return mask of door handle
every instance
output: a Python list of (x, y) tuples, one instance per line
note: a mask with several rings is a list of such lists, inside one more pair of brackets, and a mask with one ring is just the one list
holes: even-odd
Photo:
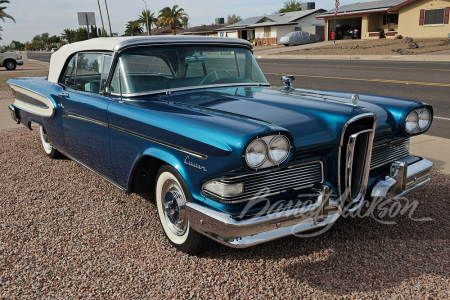
[(69, 94), (67, 93), (59, 93), (58, 96), (62, 98), (68, 98), (69, 96)]

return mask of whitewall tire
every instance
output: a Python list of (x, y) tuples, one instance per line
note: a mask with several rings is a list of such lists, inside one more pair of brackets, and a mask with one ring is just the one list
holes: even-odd
[(186, 211), (186, 203), (192, 199), (187, 187), (183, 179), (176, 169), (171, 166), (164, 165), (159, 169), (156, 181), (155, 196), (158, 214), (159, 219), (163, 230), (167, 238), (172, 245), (179, 250), (189, 254), (195, 254), (203, 251), (210, 247), (214, 242), (210, 239), (192, 229), (189, 224), (189, 220)]
[(64, 157), (59, 151), (54, 148), (53, 147), (49, 141), (48, 141), (46, 132), (45, 132), (43, 127), (41, 125), (39, 130), (40, 134), (40, 137), (44, 152), (51, 158), (54, 159), (58, 159)]

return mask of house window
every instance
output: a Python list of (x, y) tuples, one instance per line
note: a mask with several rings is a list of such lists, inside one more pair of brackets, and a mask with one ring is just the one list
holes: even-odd
[(384, 14), (383, 17), (383, 25), (390, 24), (398, 24), (398, 20), (399, 16), (398, 14)]
[(443, 9), (435, 9), (425, 10), (424, 26), (425, 25), (444, 24), (444, 21), (445, 9), (441, 8)]
[(264, 27), (264, 37), (269, 38), (267, 37), (271, 37), (271, 27)]

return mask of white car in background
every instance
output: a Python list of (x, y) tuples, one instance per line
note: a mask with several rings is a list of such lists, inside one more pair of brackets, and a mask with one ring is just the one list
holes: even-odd
[(309, 33), (305, 31), (296, 31), (287, 34), (280, 39), (280, 44), (282, 44), (286, 46), (293, 45), (300, 45), (305, 44), (314, 43), (318, 42), (320, 38), (319, 35)]
[(0, 67), (4, 67), (8, 70), (15, 70), (17, 65), (23, 65), (22, 55), (20, 53), (14, 52), (5, 52), (1, 50), (0, 51)]

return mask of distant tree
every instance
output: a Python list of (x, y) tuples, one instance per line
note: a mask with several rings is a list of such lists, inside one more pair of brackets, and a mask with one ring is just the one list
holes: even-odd
[[(151, 30), (153, 25), (157, 26), (158, 19), (159, 18), (155, 17), (155, 13), (152, 13), (151, 10), (142, 10), (142, 12), (140, 16), (139, 14), (137, 21), (145, 27), (147, 31), (149, 31), (151, 36)], [(147, 16), (148, 18), (148, 28), (147, 25)]]
[[(0, 19), (2, 19), (5, 23), (5, 18), (8, 18), (16, 22), (14, 18), (12, 16), (5, 12), (5, 8), (6, 9), (8, 8), (5, 6), (0, 6)], [(0, 0), (0, 5), (7, 4), (11, 3), (10, 2), (9, 0)]]
[(296, 11), (300, 11), (302, 10), (301, 6), (301, 2), (294, 0), (289, 0), (286, 2), (284, 2), (284, 4), (282, 8), (278, 11), (274, 13), (284, 13)]
[(87, 40), (88, 38), (87, 28), (83, 27), (79, 27), (75, 32), (75, 42)]
[(188, 14), (185, 13), (184, 9), (179, 7), (179, 5), (174, 5), (172, 8), (168, 7), (166, 7), (159, 11), (158, 21), (158, 25), (163, 26), (170, 26), (173, 35), (176, 35), (176, 32), (177, 28), (182, 26), (182, 25), (181, 21), (183, 17), (189, 18)]
[(75, 42), (75, 31), (71, 29), (68, 28), (67, 27), (61, 35), (61, 38), (67, 41), (69, 44)]
[(236, 14), (232, 14), (234, 15), (228, 15), (226, 24), (225, 24), (226, 26), (234, 24), (239, 22), (243, 20), (242, 19), (240, 16), (236, 16)]
[(141, 25), (139, 20), (135, 20), (137, 21), (130, 21), (127, 23), (125, 32), (124, 36), (136, 36), (142, 33), (143, 33), (143, 29)]
[(54, 35), (48, 38), (48, 43), (51, 44), (57, 44), (61, 42), (61, 38), (58, 36)]
[(42, 33), (41, 35), (41, 39), (40, 39), (45, 45), (48, 44), (49, 33)]
[(186, 28), (190, 27), (189, 26), (189, 18), (185, 16), (183, 18), (182, 16), (180, 23), (181, 23), (181, 27)]
[(25, 45), (22, 43), (18, 41), (14, 40), (10, 43), (13, 44), (13, 43), (15, 44), (15, 48), (13, 49), (17, 50), (21, 50), (25, 48)]
[(42, 35), (35, 35), (32, 40), (32, 42), (37, 42), (42, 41), (41, 36)]

